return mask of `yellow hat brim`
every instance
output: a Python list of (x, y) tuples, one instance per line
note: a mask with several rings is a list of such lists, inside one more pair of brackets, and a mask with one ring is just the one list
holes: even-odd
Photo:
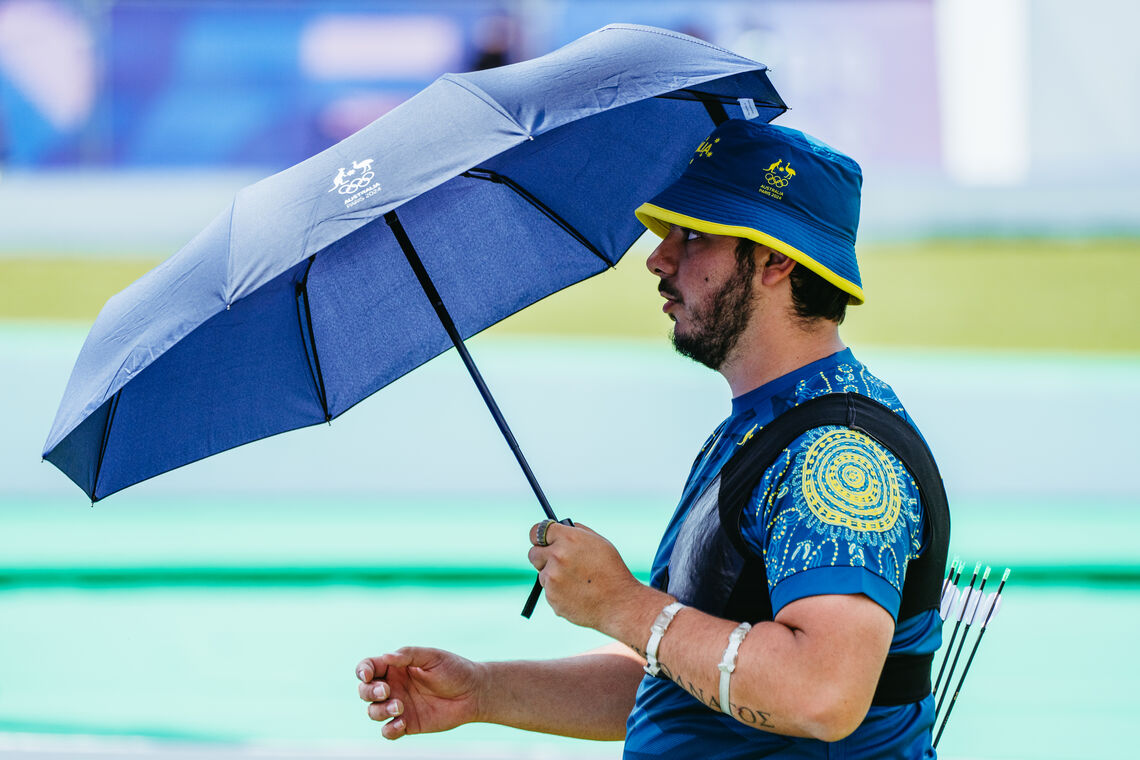
[(804, 252), (770, 235), (750, 227), (720, 224), (677, 213), (649, 203), (644, 203), (634, 211), (638, 220), (657, 236), (665, 238), (672, 224), (704, 233), (737, 237), (751, 240), (788, 256), (849, 295), (849, 305), (862, 305), (865, 301), (863, 290), (860, 286), (836, 274)]

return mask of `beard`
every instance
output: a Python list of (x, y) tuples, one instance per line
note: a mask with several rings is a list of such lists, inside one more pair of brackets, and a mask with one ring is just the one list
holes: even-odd
[[(683, 332), (675, 325), (671, 338), (673, 346), (677, 352), (714, 370), (721, 368), (746, 328), (752, 313), (751, 303), (753, 293), (752, 282), (755, 265), (750, 248), (745, 256), (738, 248), (736, 272), (702, 305), (686, 305), (690, 319), (689, 327)], [(672, 297), (680, 298), (670, 282), (662, 281), (660, 289)]]

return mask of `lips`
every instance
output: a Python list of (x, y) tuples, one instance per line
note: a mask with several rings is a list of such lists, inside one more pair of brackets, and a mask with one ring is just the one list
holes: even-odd
[(663, 281), (659, 286), (659, 293), (666, 301), (662, 308), (662, 312), (669, 313), (675, 305), (683, 303), (683, 299), (678, 291), (670, 285)]

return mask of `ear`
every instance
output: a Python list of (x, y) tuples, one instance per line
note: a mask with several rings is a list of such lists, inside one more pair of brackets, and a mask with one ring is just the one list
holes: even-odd
[(762, 266), (760, 274), (762, 284), (766, 286), (774, 286), (788, 279), (792, 270), (797, 263), (786, 255), (770, 249), (766, 249), (767, 256)]

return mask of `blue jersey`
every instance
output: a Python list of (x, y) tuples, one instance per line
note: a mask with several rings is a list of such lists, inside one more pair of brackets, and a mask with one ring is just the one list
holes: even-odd
[[(897, 619), (907, 562), (922, 551), (922, 510), (915, 482), (895, 456), (865, 435), (847, 428), (821, 427), (798, 437), (765, 473), (741, 519), (742, 535), (754, 553), (764, 559), (774, 616), (796, 599), (823, 594), (864, 593)], [(766, 757), (783, 758), (932, 758), (933, 697), (902, 706), (872, 707), (859, 729), (838, 743), (775, 734), (752, 728), (705, 706), (668, 679), (644, 677), (627, 725), (626, 760), (665, 756), (706, 760)], [(695, 460), (678, 507), (661, 542), (652, 568), (652, 584), (663, 588), (670, 556), (687, 512), (739, 446), (786, 410), (825, 393), (852, 392), (871, 397), (909, 420), (894, 392), (845, 350), (772, 381), (733, 400), (732, 414), (717, 428)], [(889, 653), (921, 655), (936, 652), (941, 642), (941, 621), (934, 610), (897, 624)]]

